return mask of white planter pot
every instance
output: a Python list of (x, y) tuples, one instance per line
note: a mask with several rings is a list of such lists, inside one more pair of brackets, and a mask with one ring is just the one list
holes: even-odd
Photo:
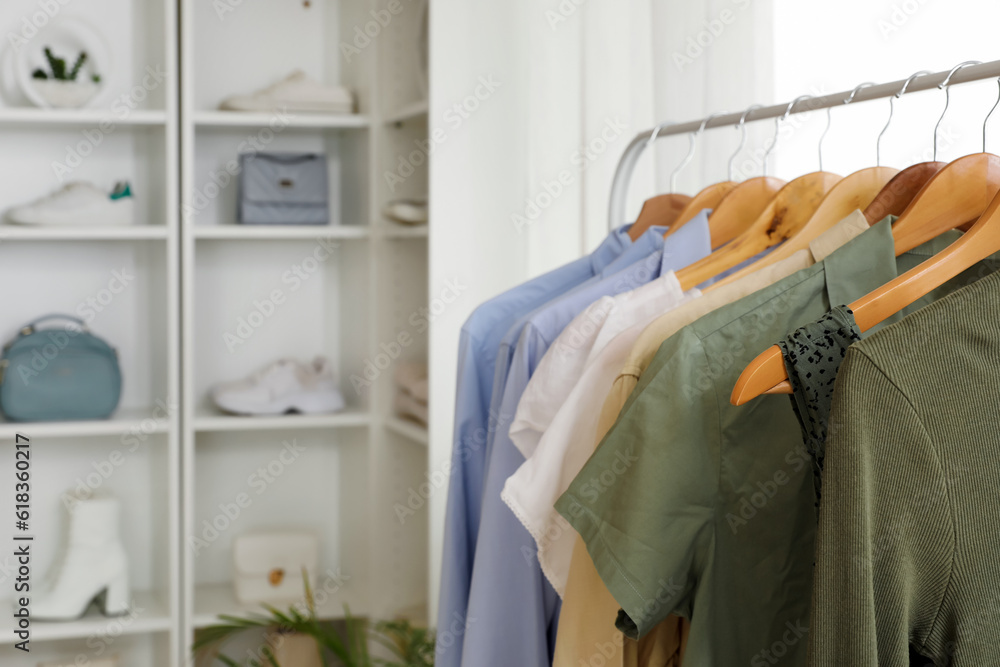
[(100, 90), (100, 85), (91, 81), (67, 81), (32, 79), (32, 85), (42, 99), (52, 108), (78, 108), (82, 107), (92, 100)]

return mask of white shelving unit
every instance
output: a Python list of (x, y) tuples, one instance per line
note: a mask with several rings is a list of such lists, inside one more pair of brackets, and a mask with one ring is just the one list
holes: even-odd
[[(117, 348), (123, 375), (121, 409), (108, 421), (12, 424), (0, 422), (0, 442), (9, 445), (18, 432), (32, 439), (32, 575), (36, 588), (55, 561), (63, 536), (63, 493), (100, 492), (118, 496), (122, 505), (121, 534), (130, 562), (132, 613), (121, 618), (106, 618), (92, 611), (77, 621), (62, 623), (33, 622), (30, 655), (15, 649), (9, 612), (0, 625), (0, 664), (18, 666), (60, 660), (85, 664), (101, 655), (118, 654), (122, 665), (174, 667), (182, 663), (180, 529), (180, 346), (179, 117), (176, 66), (179, 42), (176, 6), (172, 0), (97, 0), (80, 4), (57, 3), (57, 14), (40, 22), (41, 6), (33, 0), (8, 0), (0, 5), (0, 22), (5, 34), (29, 37), (21, 49), (29, 62), (40, 65), (42, 50), (60, 23), (82, 19), (102, 33), (111, 56), (102, 75), (103, 89), (86, 110), (35, 109), (14, 84), (12, 58), (6, 59), (0, 87), (0, 211), (47, 194), (73, 180), (89, 181), (109, 191), (117, 180), (129, 180), (136, 198), (136, 224), (127, 227), (31, 228), (0, 224), (0, 280), (5, 286), (0, 314), (0, 341), (9, 341), (25, 323), (49, 312), (83, 316), (91, 330)], [(5, 610), (13, 593), (13, 583), (5, 574), (0, 599)], [(12, 503), (12, 478), (0, 480), (0, 496)], [(163, 79), (147, 79), (147, 66), (167, 74)], [(39, 29), (35, 36), (22, 32), (28, 21)], [(6, 573), (13, 559), (0, 557)], [(118, 274), (113, 291), (108, 284)]]
[[(34, 623), (29, 662), (13, 646), (10, 618), (0, 624), (0, 665), (24, 665), (118, 654), (124, 667), (172, 667), (188, 664), (195, 633), (221, 615), (251, 611), (233, 597), (232, 540), (242, 532), (271, 527), (298, 527), (319, 533), (322, 553), (316, 587), (328, 590), (319, 615), (337, 620), (348, 603), (353, 613), (382, 619), (402, 615), (426, 622), (428, 597), (428, 513), (399, 514), (427, 480), (427, 429), (393, 415), (393, 370), (403, 361), (426, 361), (428, 344), (428, 227), (404, 227), (385, 220), (379, 212), (390, 199), (428, 196), (427, 155), (412, 158), (415, 144), (427, 140), (427, 94), (418, 84), (416, 48), (426, 6), (423, 0), (406, 1), (370, 45), (348, 58), (341, 50), (382, 6), (373, 0), (316, 0), (294, 3), (231, 3), (233, 11), (220, 16), (215, 3), (192, 0), (95, 0), (61, 7), (52, 24), (76, 16), (101, 29), (116, 63), (95, 103), (82, 110), (37, 110), (0, 75), (0, 209), (50, 193), (65, 180), (88, 180), (104, 187), (128, 178), (136, 195), (137, 224), (125, 227), (37, 228), (0, 225), (0, 279), (9, 286), (0, 315), (0, 336), (6, 342), (27, 322), (50, 311), (85, 315), (92, 330), (118, 348), (124, 379), (121, 408), (106, 421), (0, 425), (0, 443), (23, 433), (32, 439), (34, 480), (32, 503), (36, 580), (52, 566), (62, 534), (62, 494), (90, 483), (122, 500), (122, 533), (131, 566), (135, 613), (112, 620), (91, 612), (72, 623)], [(236, 179), (219, 178), (219, 169), (253, 138), (267, 150), (324, 151), (329, 161), (332, 220), (329, 226), (255, 227), (235, 225)], [(339, 372), (348, 407), (338, 414), (249, 418), (218, 413), (207, 400), (212, 384), (244, 376), (278, 358), (328, 356)], [(321, 80), (346, 86), (357, 96), (354, 115), (238, 113), (217, 111), (221, 98), (265, 86), (299, 68)], [(0, 5), (0, 24), (14, 30), (39, 10), (35, 0), (10, 0)], [(129, 276), (127, 288), (93, 307), (115, 272)], [(222, 528), (218, 516), (243, 492), (253, 500)], [(167, 72), (166, 79), (138, 94), (148, 66)], [(67, 171), (55, 167), (88, 139), (87, 155)], [(413, 162), (404, 179), (389, 179), (402, 160)], [(272, 309), (260, 305), (278, 290), (286, 297)], [(263, 465), (271, 477), (262, 488), (253, 477)], [(122, 456), (109, 475), (93, 477)], [(121, 99), (135, 107), (122, 114)], [(12, 493), (5, 479), (0, 494)]]
[[(402, 228), (383, 219), (380, 212), (389, 198), (427, 196), (426, 165), (420, 166), (393, 192), (385, 178), (412, 149), (409, 142), (426, 137), (426, 105), (416, 83), (414, 46), (422, 17), (421, 0), (406, 1), (370, 45), (347, 57), (342, 50), (384, 5), (368, 0), (316, 0), (306, 3), (243, 3), (220, 19), (210, 2), (180, 0), (183, 20), (181, 142), (183, 344), (183, 580), (183, 651), (188, 652), (198, 630), (222, 615), (254, 610), (236, 602), (232, 587), (232, 541), (240, 532), (292, 526), (320, 534), (319, 586), (330, 592), (319, 612), (324, 619), (342, 619), (345, 602), (354, 614), (385, 618), (403, 614), (424, 619), (427, 606), (427, 516), (419, 514), (401, 522), (397, 508), (426, 478), (426, 431), (392, 416), (393, 366), (400, 361), (427, 360), (426, 326), (418, 320), (427, 304), (427, 229)], [(218, 171), (255, 137), (266, 151), (313, 151), (326, 153), (330, 173), (331, 225), (303, 227), (236, 225), (236, 180), (219, 186)], [(251, 418), (220, 414), (207, 399), (212, 384), (242, 377), (281, 357), (306, 360), (318, 354), (332, 359), (349, 408), (335, 415), (293, 415)], [(269, 85), (297, 68), (322, 81), (346, 86), (356, 97), (356, 115), (218, 112), (223, 97)], [(248, 493), (253, 502), (201, 549), (186, 547), (192, 537), (204, 538), (221, 509), (241, 493)], [(266, 486), (250, 480), (259, 468), (281, 469)], [(385, 352), (403, 331), (412, 336), (390, 360)], [(241, 337), (236, 328), (256, 310), (258, 325)], [(279, 291), (282, 303), (273, 310), (259, 305)], [(292, 463), (278, 457), (291, 445), (298, 454)], [(388, 110), (407, 113), (391, 121)], [(267, 48), (261, 48), (259, 35), (267, 33)]]

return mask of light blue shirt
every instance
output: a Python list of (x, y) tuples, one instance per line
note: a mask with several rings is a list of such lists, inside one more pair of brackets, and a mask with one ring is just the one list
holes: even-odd
[[(460, 666), (465, 627), (472, 622), (466, 617), (474, 551), (478, 536), (487, 444), (496, 427), (509, 426), (509, 421), (498, 420), (490, 410), (495, 367), (502, 337), (522, 316), (601, 273), (627, 250), (636, 246), (627, 235), (628, 225), (613, 232), (589, 255), (520, 285), (479, 306), (466, 321), (460, 333), (455, 424), (447, 504), (438, 623), (437, 667), (456, 667)], [(651, 242), (641, 236), (639, 247)]]
[[(492, 432), (492, 445), (487, 447), (488, 459), (482, 505), (481, 526), (475, 551), (462, 665), (481, 667), (548, 667), (551, 663), (555, 645), (560, 600), (540, 569), (535, 540), (502, 500), (500, 494), (508, 477), (526, 460), (509, 439), (508, 430), (523, 391), (546, 350), (572, 319), (599, 298), (618, 294), (651, 282), (668, 270), (677, 270), (708, 255), (711, 251), (706, 210), (664, 241), (660, 231), (656, 232), (659, 248), (626, 264), (623, 255), (593, 279), (542, 306), (517, 322), (505, 335), (498, 352), (497, 372), (505, 371), (504, 378), (494, 382), (494, 391), (500, 390), (499, 406), (494, 412), (505, 427)], [(517, 342), (505, 369), (502, 363), (512, 340)]]

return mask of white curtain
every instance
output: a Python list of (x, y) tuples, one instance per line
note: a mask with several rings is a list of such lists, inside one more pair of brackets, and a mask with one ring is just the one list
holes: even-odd
[[(634, 135), (660, 121), (693, 119), (708, 112), (770, 99), (770, 0), (431, 0), (431, 128), (442, 127), (446, 139), (437, 149), (431, 162), (431, 295), (457, 279), (465, 288), (460, 298), (437, 316), (431, 326), (431, 421), (430, 472), (446, 471), (451, 448), (458, 334), (462, 323), (476, 305), (503, 290), (590, 251), (607, 233), (608, 194), (617, 160)], [(666, 190), (670, 172), (687, 150), (687, 138), (664, 140), (640, 164), (630, 188), (630, 216), (650, 194)], [(709, 178), (717, 180), (725, 175), (725, 160), (715, 146), (735, 147), (737, 134), (724, 131), (700, 143), (697, 155), (677, 182), (681, 191), (693, 191)], [(435, 618), (446, 493), (444, 485), (430, 497), (430, 584), (431, 618)], [(493, 77), (500, 84), (494, 93), (458, 125), (448, 110), (475, 88), (481, 76)]]
[[(635, 134), (660, 122), (691, 120), (715, 111), (736, 110), (759, 100), (771, 100), (773, 83), (771, 0), (701, 0), (680, 2), (660, 0), (549, 0), (530, 11), (528, 24), (530, 76), (529, 98), (528, 197), (519, 221), (526, 221), (527, 271), (534, 275), (578, 256), (594, 247), (607, 232), (607, 208), (612, 176), (621, 153)], [(689, 137), (662, 139), (641, 163), (631, 183), (629, 216), (635, 216), (644, 198), (669, 189), (670, 174), (688, 152)], [(677, 176), (678, 191), (689, 192), (726, 177), (726, 164), (739, 139), (737, 133), (717, 130), (698, 139), (693, 161)], [(751, 128), (749, 147), (762, 142), (762, 128)]]

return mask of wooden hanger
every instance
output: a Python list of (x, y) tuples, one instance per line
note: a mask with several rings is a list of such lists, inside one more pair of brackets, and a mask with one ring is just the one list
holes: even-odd
[[(703, 189), (694, 196), (676, 218), (664, 236), (666, 238), (680, 230), (686, 223), (695, 218), (700, 211), (707, 208), (714, 209), (735, 185), (730, 178), (729, 180), (711, 185)], [(672, 172), (670, 178), (670, 191), (676, 191), (676, 179), (681, 170), (690, 162), (694, 155), (697, 139), (703, 132), (708, 123), (713, 118), (724, 114), (720, 113), (715, 113), (706, 117), (697, 130), (689, 134), (689, 149), (684, 158)]]
[(709, 225), (712, 249), (718, 248), (731, 241), (746, 230), (763, 212), (768, 205), (773, 201), (786, 182), (774, 177), (761, 176), (751, 178), (737, 184), (721, 201), (709, 217)]
[[(782, 187), (787, 184), (783, 180), (766, 176), (750, 178), (738, 183), (713, 210), (709, 218), (712, 249), (716, 249), (731, 241), (746, 230), (763, 212), (766, 207), (773, 201)], [(762, 105), (752, 105), (743, 112), (736, 127), (740, 132), (740, 141), (728, 162), (728, 181), (734, 181), (734, 162), (746, 144), (746, 123), (747, 116)]]
[(826, 194), (841, 177), (827, 172), (813, 172), (790, 181), (783, 187), (747, 230), (720, 250), (677, 272), (676, 276), (685, 292), (724, 271), (789, 238), (805, 224), (818, 207)]
[[(996, 194), (1000, 191), (1000, 157), (985, 152), (959, 158), (935, 174), (898, 219), (893, 230), (896, 257), (950, 230), (961, 227), (979, 219), (960, 240), (938, 255), (869, 295), (851, 304), (859, 330), (863, 332), (901, 310), (966, 268), (997, 251), (991, 244), (995, 235), (1000, 237), (1000, 217), (995, 210), (1000, 204)], [(767, 349), (749, 364), (740, 376), (733, 390), (730, 402), (740, 406), (764, 393), (792, 393), (780, 348), (776, 345)], [(979, 258), (975, 246), (954, 256), (952, 248), (964, 248), (978, 238), (989, 250)], [(972, 230), (980, 229), (991, 211), (996, 221), (975, 237)], [(963, 268), (957, 268), (966, 258), (977, 256)]]
[(864, 210), (864, 214), (869, 224), (873, 225), (889, 215), (899, 216), (913, 200), (918, 192), (925, 186), (932, 176), (942, 169), (947, 163), (934, 161), (919, 163), (906, 168), (893, 177)]
[[(814, 240), (856, 210), (868, 206), (875, 197), (899, 171), (891, 168), (877, 166), (873, 168), (863, 169), (849, 175), (833, 186), (806, 224), (796, 234), (780, 247), (758, 262), (739, 271), (712, 285), (713, 289), (734, 282), (759, 269), (776, 263), (791, 256), (799, 250), (807, 249)], [(832, 125), (832, 107), (827, 107), (827, 125), (820, 138), (818, 145), (819, 170), (823, 172), (823, 143)], [(856, 86), (848, 97), (843, 100), (843, 105), (851, 104), (861, 89), (875, 85), (871, 81)]]
[[(754, 221), (749, 228), (719, 251), (677, 272), (676, 276), (685, 291), (692, 288), (773, 246), (786, 240), (799, 231), (813, 215), (828, 192), (842, 177), (828, 172), (818, 171), (797, 178), (787, 183)], [(766, 176), (767, 158), (776, 146), (780, 131), (780, 124), (786, 119), (795, 105), (811, 96), (801, 96), (788, 104), (783, 115), (775, 119), (775, 135), (764, 156), (763, 161)]]
[[(725, 181), (710, 185), (694, 195), (679, 214), (664, 236), (666, 238), (675, 233), (688, 222), (696, 217), (698, 213), (704, 209), (716, 209), (724, 199), (738, 184), (731, 181)], [(713, 242), (713, 248), (717, 247)]]
[(628, 235), (633, 242), (649, 229), (654, 226), (672, 226), (677, 218), (691, 200), (690, 196), (672, 193), (659, 195), (646, 200), (634, 224), (629, 228)]
[(717, 288), (735, 281), (763, 267), (771, 265), (790, 256), (799, 250), (808, 248), (814, 240), (846, 217), (852, 212), (868, 205), (898, 171), (887, 167), (876, 167), (859, 170), (834, 184), (807, 222), (786, 242), (759, 261), (736, 272), (713, 284), (711, 288)]

